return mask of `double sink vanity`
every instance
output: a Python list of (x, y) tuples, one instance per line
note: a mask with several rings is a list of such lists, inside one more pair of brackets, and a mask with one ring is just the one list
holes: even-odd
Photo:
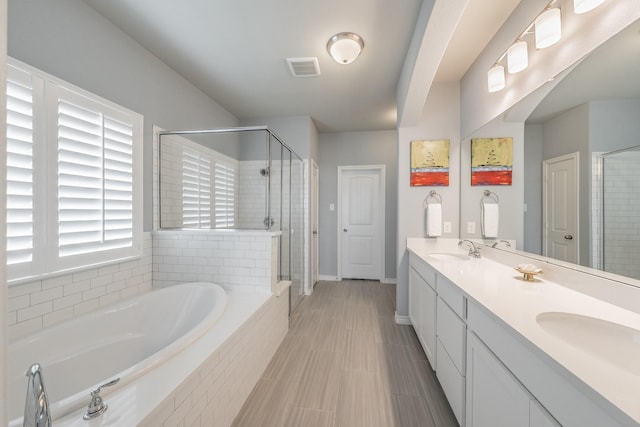
[[(409, 254), (409, 318), (460, 425), (470, 427), (634, 426), (640, 425), (640, 289), (604, 276), (595, 276), (585, 269), (560, 265), (540, 257), (532, 260), (523, 253), (495, 249), (480, 245), (480, 258), (468, 256), (466, 242), (462, 249), (454, 239), (408, 238), (407, 243)], [(536, 264), (543, 271), (529, 282), (514, 268), (521, 263)]]

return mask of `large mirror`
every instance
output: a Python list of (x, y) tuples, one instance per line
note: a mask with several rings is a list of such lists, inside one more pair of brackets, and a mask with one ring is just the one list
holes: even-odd
[[(526, 120), (524, 128), (524, 212), (522, 236), (518, 246), (522, 250), (640, 280), (640, 265), (636, 255), (640, 250), (640, 20), (616, 35), (551, 83), (554, 87), (537, 106)], [(525, 103), (541, 95), (534, 92)], [(499, 238), (514, 239), (513, 235), (499, 235)]]

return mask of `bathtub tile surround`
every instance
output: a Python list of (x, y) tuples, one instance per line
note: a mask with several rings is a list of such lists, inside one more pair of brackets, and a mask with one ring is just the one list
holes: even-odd
[(247, 290), (260, 290), (271, 292), (277, 281), (277, 249), (278, 232), (231, 230), (158, 230), (153, 233), (153, 288), (160, 288), (190, 281), (205, 281), (214, 282), (226, 287), (243, 288)]
[(151, 233), (143, 233), (143, 256), (138, 259), (56, 276), (10, 286), (8, 291), (9, 299), (9, 339), (13, 340), (68, 319), (84, 314), (93, 310), (148, 291), (152, 289), (152, 248)]

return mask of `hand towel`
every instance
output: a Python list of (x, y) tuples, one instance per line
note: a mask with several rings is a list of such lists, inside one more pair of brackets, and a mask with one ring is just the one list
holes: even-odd
[(499, 218), (499, 203), (482, 203), (482, 233), (483, 237), (488, 238), (498, 238)]
[(426, 235), (429, 237), (436, 237), (441, 236), (442, 232), (442, 205), (439, 203), (428, 203), (427, 208), (425, 213), (426, 221), (425, 227), (426, 229)]

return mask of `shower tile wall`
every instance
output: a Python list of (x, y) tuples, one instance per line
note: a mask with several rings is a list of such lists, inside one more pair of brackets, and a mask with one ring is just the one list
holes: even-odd
[(241, 161), (239, 167), (238, 198), (238, 229), (248, 229), (263, 230), (265, 227), (263, 222), (265, 217), (266, 207), (266, 186), (267, 178), (260, 174), (260, 170), (265, 168), (266, 162), (262, 160), (257, 161)]
[(640, 153), (636, 152), (624, 153), (624, 157), (608, 157), (605, 161), (604, 192), (606, 201), (604, 211), (605, 224), (604, 229), (605, 242), (604, 247), (605, 270), (611, 272), (635, 278), (640, 280), (640, 263), (638, 263), (637, 255), (640, 251), (640, 197)]
[(60, 322), (147, 291), (152, 289), (152, 250), (151, 233), (143, 233), (143, 255), (139, 259), (57, 276), (16, 285), (9, 287), (9, 314), (9, 338), (15, 339)]

